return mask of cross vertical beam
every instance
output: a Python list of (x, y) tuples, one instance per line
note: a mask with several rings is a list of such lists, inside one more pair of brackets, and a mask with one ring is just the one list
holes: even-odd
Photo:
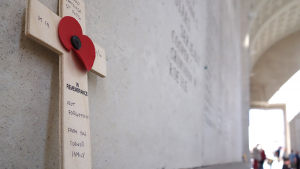
[[(28, 0), (28, 3), (26, 15), (26, 26), (25, 30), (26, 35), (59, 54), (59, 71), (60, 87), (59, 85), (60, 96), (59, 100), (60, 104), (60, 139), (60, 169), (91, 169), (91, 152), (90, 129), (90, 120), (88, 98), (88, 88), (87, 71), (73, 50), (67, 51), (60, 42), (58, 34), (58, 26), (61, 18), (54, 13), (42, 4), (36, 0)], [(81, 0), (60, 0), (60, 17), (72, 16), (80, 23), (84, 34), (85, 32), (85, 26), (84, 5)], [(96, 51), (96, 58), (91, 71), (102, 77), (106, 77), (106, 61), (104, 49), (94, 43)]]

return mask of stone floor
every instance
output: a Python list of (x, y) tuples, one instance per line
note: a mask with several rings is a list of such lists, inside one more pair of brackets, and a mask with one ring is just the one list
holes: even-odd
[(232, 163), (230, 164), (218, 165), (214, 166), (210, 166), (197, 168), (198, 167), (192, 169), (251, 169), (251, 167), (250, 163)]

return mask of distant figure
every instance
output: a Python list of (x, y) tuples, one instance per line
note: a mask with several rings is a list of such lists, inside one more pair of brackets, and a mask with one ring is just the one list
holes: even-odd
[(261, 152), (260, 150), (261, 154), (260, 152), (261, 156), (261, 161), (259, 162), (260, 164), (259, 168), (262, 169), (263, 169), (263, 166), (264, 162), (266, 159), (265, 151), (261, 148)]
[(292, 168), (289, 168), (290, 162), (289, 158), (284, 157), (283, 156), (284, 164), (282, 169), (290, 169)]
[(291, 152), (288, 157), (290, 161), (291, 167), (294, 168), (296, 167), (295, 161), (296, 155), (295, 155), (293, 150), (291, 150)]
[(295, 155), (295, 159), (296, 169), (300, 169), (300, 162), (299, 151), (296, 151)]
[(259, 163), (261, 160), (261, 154), (260, 149), (259, 151), (260, 146), (258, 143), (255, 148), (253, 150), (253, 157), (254, 161), (253, 165), (253, 169), (258, 169), (259, 165)]
[(281, 148), (280, 146), (275, 152), (274, 156), (275, 155), (276, 158), (277, 156), (279, 160)]

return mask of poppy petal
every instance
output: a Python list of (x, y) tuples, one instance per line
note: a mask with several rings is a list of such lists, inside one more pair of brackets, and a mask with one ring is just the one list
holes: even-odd
[(68, 16), (62, 18), (59, 24), (59, 35), (60, 39), (64, 46), (67, 50), (71, 50), (73, 47), (71, 43), (71, 37), (75, 35), (82, 35), (82, 30), (80, 25), (77, 20), (72, 17)]
[(81, 47), (80, 49), (76, 50), (74, 50), (75, 52), (79, 57), (82, 62), (85, 66), (88, 71), (90, 71), (94, 63), (95, 57), (95, 49), (94, 45), (92, 41), (89, 37), (84, 35), (79, 35), (81, 36), (78, 36), (81, 41), (82, 46)]

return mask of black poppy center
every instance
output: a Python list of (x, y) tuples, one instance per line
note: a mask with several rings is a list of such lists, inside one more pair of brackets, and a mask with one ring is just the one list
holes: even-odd
[(71, 42), (73, 47), (78, 50), (79, 49), (81, 48), (81, 42), (79, 38), (75, 35), (71, 37)]

